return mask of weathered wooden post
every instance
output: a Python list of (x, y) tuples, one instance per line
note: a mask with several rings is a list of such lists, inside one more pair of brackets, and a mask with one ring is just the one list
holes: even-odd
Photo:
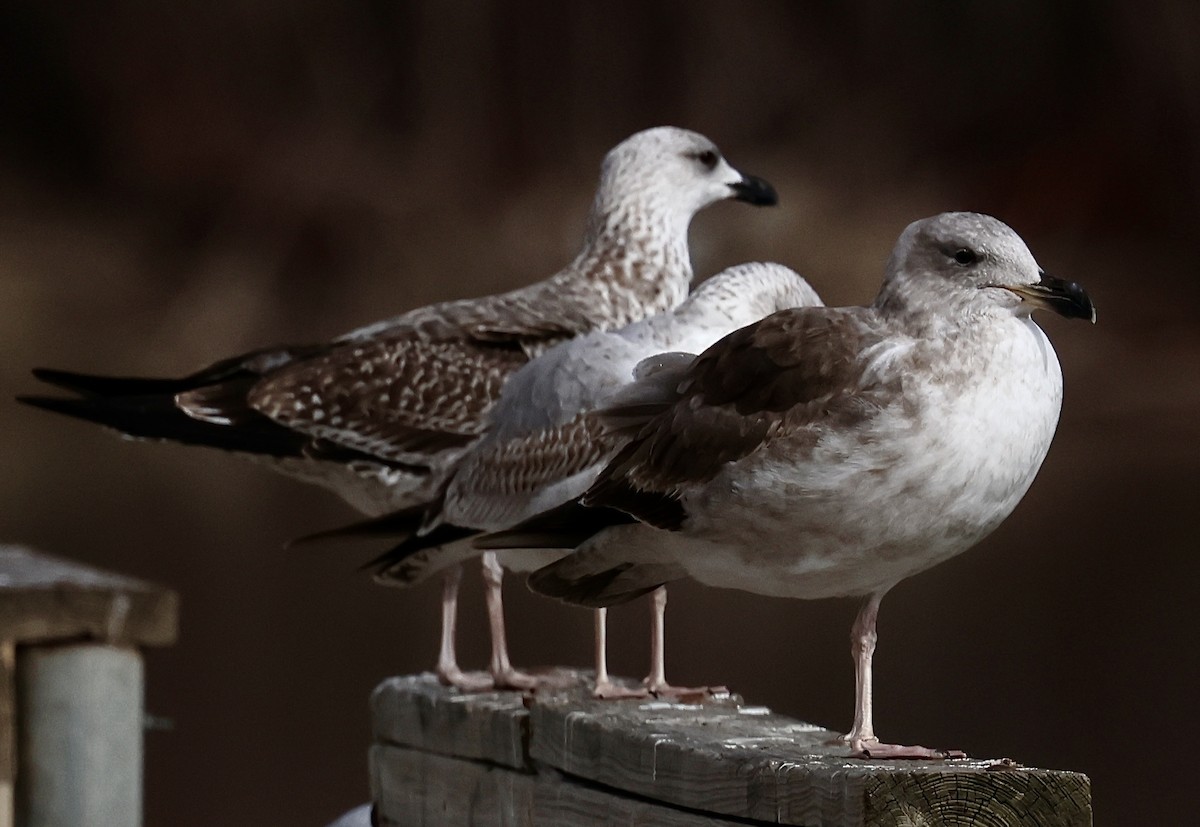
[(140, 827), (142, 815), (143, 665), (139, 647), (173, 643), (177, 632), (177, 600), (174, 593), (152, 584), (105, 572), (18, 547), (0, 546), (0, 827), (62, 827), (91, 824), (113, 827)]
[(1080, 773), (1027, 768), (1008, 760), (880, 761), (849, 759), (837, 733), (742, 703), (736, 696), (694, 704), (653, 701), (594, 701), (584, 687), (525, 698), (513, 692), (467, 695), (440, 686), (432, 675), (388, 679), (375, 690), (372, 699), (374, 741), (370, 756), (372, 796), (379, 825), (523, 827), (527, 825), (658, 827), (778, 824), (830, 827), (902, 826), (1091, 827), (1090, 780)]

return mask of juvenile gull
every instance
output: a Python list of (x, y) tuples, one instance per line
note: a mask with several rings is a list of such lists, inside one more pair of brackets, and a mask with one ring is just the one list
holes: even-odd
[(893, 585), (973, 546), (1008, 516), (1029, 487), (1050, 445), (1060, 410), (1062, 377), (1054, 349), (1029, 314), (1037, 308), (1095, 321), (1094, 305), (1078, 285), (1046, 276), (1016, 233), (994, 218), (972, 213), (948, 213), (910, 224), (896, 244), (879, 295), (870, 307), (785, 310), (724, 338), (685, 368), (640, 379), (642, 402), (607, 411), (608, 424), (629, 440), (581, 501), (609, 518), (612, 526), (584, 538), (555, 535), (575, 503), (479, 544), (490, 547), (569, 544), (579, 550), (530, 576), (534, 590), (586, 606), (613, 605), (685, 574), (710, 585), (794, 598), (866, 597), (851, 632), (856, 671), (856, 717), (847, 739), (854, 753), (880, 757), (934, 757), (944, 752), (880, 743), (873, 729), (871, 669), (879, 601)]
[[(659, 364), (688, 360), (726, 334), (784, 308), (821, 305), (818, 295), (797, 273), (779, 264), (751, 263), (729, 268), (700, 285), (681, 306), (614, 331), (589, 333), (558, 345), (523, 367), (508, 381), (490, 417), (488, 433), (465, 454), (447, 483), (444, 497), (428, 506), (387, 517), (381, 524), (412, 533), (411, 537), (373, 562), (379, 582), (405, 587), (423, 581), (432, 574), (481, 553), (468, 541), (474, 530), (500, 530), (583, 494), (621, 445), (602, 431), (591, 413), (640, 374), (661, 368)], [(540, 549), (529, 552), (511, 551), (484, 554), (494, 644), (505, 635), (500, 597), (501, 566), (525, 573), (555, 560), (563, 552)], [(666, 589), (657, 589), (652, 634), (652, 666), (644, 691), (662, 695), (677, 692), (665, 679), (662, 631)], [(601, 608), (596, 619), (596, 694), (602, 698), (635, 694), (608, 680), (604, 643), (605, 623)], [(668, 351), (686, 351), (640, 365), (644, 359)], [(500, 667), (497, 645), (493, 654), (493, 670)]]
[[(459, 456), (483, 433), (488, 413), (507, 378), (531, 358), (559, 341), (594, 330), (614, 329), (679, 304), (693, 276), (686, 235), (695, 212), (724, 198), (773, 205), (777, 196), (766, 182), (733, 169), (708, 138), (686, 130), (661, 126), (635, 134), (606, 154), (582, 249), (569, 266), (542, 282), (504, 294), (432, 305), (359, 329), (328, 343), (300, 347), (280, 346), (231, 357), (179, 380), (92, 376), (56, 370), (34, 370), (39, 379), (77, 393), (77, 398), (25, 397), (28, 404), (113, 427), (129, 436), (211, 446), (257, 456), (290, 475), (328, 487), (368, 515), (425, 502), (434, 495)], [(459, 685), (467, 682), (452, 653), (453, 624), (444, 631), (438, 674)], [(446, 617), (452, 617), (458, 575), (452, 575), (446, 589)]]

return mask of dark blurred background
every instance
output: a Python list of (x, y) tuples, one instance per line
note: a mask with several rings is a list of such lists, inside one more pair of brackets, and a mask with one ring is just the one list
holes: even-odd
[[(179, 644), (148, 656), (148, 709), (174, 726), (148, 735), (147, 824), (320, 825), (366, 797), (367, 695), (380, 678), (433, 666), (439, 588), (385, 591), (357, 572), (354, 551), (282, 551), (285, 539), (354, 518), (338, 500), (231, 456), (174, 446), (124, 443), (99, 430), (17, 406), (11, 396), (39, 390), (27, 371), (37, 365), (133, 374), (179, 374), (234, 352), (281, 341), (320, 340), (423, 303), (511, 288), (550, 274), (574, 255), (603, 152), (635, 130), (665, 123), (708, 133), (741, 168), (772, 180), (782, 197), (773, 212), (718, 204), (693, 223), (693, 255), (699, 277), (741, 260), (778, 260), (803, 271), (831, 304), (870, 301), (894, 238), (910, 220), (952, 208), (990, 212), (1014, 226), (1049, 271), (1084, 283), (1099, 307), (1099, 326), (1044, 318), (1063, 363), (1067, 393), (1058, 437), (1038, 480), (1013, 517), (974, 551), (899, 586), (884, 603), (877, 666), (877, 720), (882, 736), (1089, 773), (1100, 824), (1179, 823), (1195, 808), (1186, 753), (1195, 744), (1197, 525), (1200, 491), (1200, 285), (1196, 240), (1200, 222), (1200, 5), (1190, 2), (797, 3), (459, 0), (170, 4), (8, 0), (0, 18), (0, 503), (0, 537), (167, 584), (183, 596)], [(851, 720), (850, 601), (792, 602), (684, 585), (671, 591), (669, 676), (682, 683), (727, 683), (751, 701), (842, 730)], [(589, 615), (537, 599), (514, 580), (509, 589), (514, 656), (522, 663), (588, 664)], [(646, 668), (645, 606), (613, 612), (615, 670), (637, 676)], [(479, 666), (487, 653), (479, 586), (470, 576), (464, 600), (463, 660)]]

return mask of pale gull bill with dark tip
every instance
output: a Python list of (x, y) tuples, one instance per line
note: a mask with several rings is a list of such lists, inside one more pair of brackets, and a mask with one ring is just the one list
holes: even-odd
[[(711, 204), (730, 199), (761, 205), (775, 204), (775, 193), (768, 183), (734, 169), (710, 140), (692, 131), (660, 126), (634, 134), (605, 155), (580, 254), (566, 267), (543, 281), (507, 293), (422, 307), (317, 345), (271, 347), (225, 359), (178, 380), (96, 376), (51, 369), (34, 370), (38, 379), (76, 394), (72, 397), (29, 396), (22, 402), (107, 426), (133, 438), (168, 440), (230, 450), (254, 457), (293, 477), (327, 487), (366, 514), (377, 515), (433, 499), (458, 460), (483, 433), (488, 415), (507, 379), (533, 357), (557, 343), (583, 333), (617, 328), (681, 303), (693, 276), (686, 233), (694, 213)], [(444, 680), (465, 687), (490, 685), (490, 680), (464, 674), (453, 655), (453, 622), (444, 631), (438, 670)], [(444, 616), (454, 616), (454, 602), (447, 596)]]
[(590, 537), (563, 531), (563, 513), (537, 516), (512, 530), (478, 540), (481, 547), (569, 546), (577, 550), (529, 577), (533, 590), (585, 606), (610, 606), (685, 575), (709, 585), (791, 598), (864, 597), (851, 634), (857, 681), (854, 721), (846, 740), (854, 756), (930, 758), (960, 753), (883, 743), (875, 735), (872, 712), (872, 665), (879, 602), (893, 585), (972, 547), (1013, 511), (1037, 474), (1057, 427), (1063, 379), (1053, 347), (1030, 313), (1038, 309), (1095, 322), (1095, 308), (1081, 286), (1046, 275), (1018, 235), (995, 218), (973, 213), (946, 213), (910, 224), (897, 241), (876, 300), (868, 307), (808, 308), (781, 311), (722, 340), (665, 381), (651, 374), (638, 380), (645, 403), (602, 411), (611, 431), (624, 435), (624, 445), (573, 509), (589, 514)]
[[(383, 530), (406, 535), (406, 539), (371, 563), (380, 582), (407, 587), (481, 553), (469, 540), (477, 531), (507, 528), (543, 510), (566, 503), (584, 493), (620, 446), (602, 431), (592, 412), (621, 395), (639, 375), (670, 370), (731, 332), (782, 309), (821, 305), (818, 295), (797, 273), (779, 264), (751, 263), (729, 268), (701, 284), (680, 306), (614, 331), (593, 332), (555, 346), (519, 370), (506, 385), (489, 418), (488, 432), (460, 460), (439, 501), (339, 532), (375, 534)], [(673, 687), (665, 679), (663, 636), (664, 589), (655, 590), (651, 671), (643, 689), (630, 691), (607, 678), (603, 609), (596, 619), (596, 696), (604, 697), (696, 694), (704, 690)], [(505, 634), (498, 595), (503, 568), (527, 573), (561, 556), (563, 551), (536, 550), (484, 554), (489, 580), (489, 600), (494, 640)]]

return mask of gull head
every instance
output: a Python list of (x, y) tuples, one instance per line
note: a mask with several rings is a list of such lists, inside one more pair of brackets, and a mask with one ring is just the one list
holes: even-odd
[(987, 215), (966, 212), (950, 212), (913, 222), (901, 234), (888, 265), (884, 285), (876, 305), (882, 309), (962, 313), (1009, 313), (1026, 317), (1035, 309), (1051, 310), (1069, 318), (1096, 319), (1095, 307), (1080, 285), (1052, 277), (1041, 269), (1024, 242), (1008, 225)]
[(600, 212), (618, 211), (632, 207), (667, 209), (689, 218), (701, 209), (720, 200), (733, 199), (764, 206), (777, 204), (777, 196), (773, 187), (762, 179), (742, 173), (731, 165), (712, 141), (696, 132), (674, 127), (656, 127), (636, 133), (620, 143), (607, 154), (603, 162), (595, 209)]

